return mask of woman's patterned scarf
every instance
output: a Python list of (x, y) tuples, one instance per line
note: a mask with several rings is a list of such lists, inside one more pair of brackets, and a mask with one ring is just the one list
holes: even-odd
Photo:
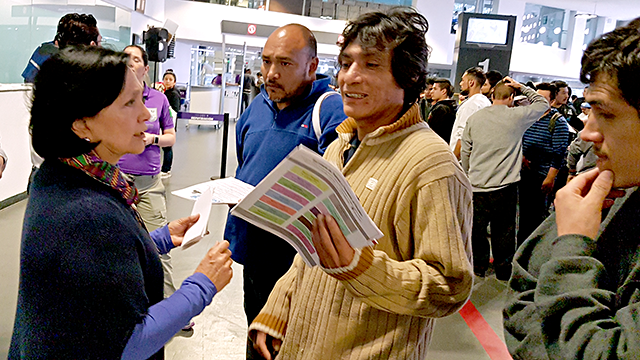
[(61, 162), (80, 170), (99, 182), (104, 184), (117, 191), (127, 203), (128, 205), (132, 206), (138, 202), (138, 192), (133, 183), (126, 180), (118, 166), (109, 163), (99, 158), (95, 152), (91, 152), (72, 158), (60, 158)]

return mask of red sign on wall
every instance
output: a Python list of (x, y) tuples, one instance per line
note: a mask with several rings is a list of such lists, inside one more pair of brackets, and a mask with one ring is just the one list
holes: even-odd
[(256, 25), (252, 24), (249, 24), (247, 29), (247, 33), (250, 35), (255, 35), (256, 33), (257, 28)]

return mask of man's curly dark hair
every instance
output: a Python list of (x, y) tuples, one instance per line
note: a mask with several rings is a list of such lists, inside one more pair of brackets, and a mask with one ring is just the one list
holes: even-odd
[(88, 14), (69, 13), (59, 20), (56, 38), (59, 48), (64, 48), (70, 45), (89, 45), (93, 40), (97, 45), (98, 41), (99, 31), (97, 25), (97, 21), (93, 15)]
[(371, 47), (391, 52), (391, 68), (393, 77), (399, 86), (405, 91), (404, 102), (406, 108), (417, 100), (420, 94), (426, 87), (428, 57), (430, 53), (430, 49), (425, 40), (425, 35), (429, 27), (427, 19), (413, 8), (405, 7), (394, 7), (385, 13), (379, 12), (373, 12), (360, 15), (357, 19), (348, 22), (342, 34), (343, 39), (339, 44), (341, 57), (343, 51), (351, 44), (357, 41), (362, 47)]

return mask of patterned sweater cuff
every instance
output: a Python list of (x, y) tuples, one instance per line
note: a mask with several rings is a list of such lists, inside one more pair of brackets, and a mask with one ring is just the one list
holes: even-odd
[(284, 336), (286, 332), (287, 325), (286, 321), (277, 318), (269, 314), (260, 313), (254, 320), (249, 327), (249, 332), (252, 339), (254, 339), (253, 331), (261, 331), (277, 339), (284, 340)]
[(371, 267), (373, 260), (373, 247), (366, 247), (361, 249), (355, 249), (355, 253), (351, 263), (348, 266), (339, 268), (325, 268), (320, 266), (324, 272), (338, 280), (345, 281), (355, 279)]

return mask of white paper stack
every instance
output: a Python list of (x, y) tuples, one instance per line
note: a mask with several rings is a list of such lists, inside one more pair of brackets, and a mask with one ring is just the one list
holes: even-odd
[(190, 247), (200, 241), (206, 234), (208, 230), (208, 222), (210, 215), (212, 201), (214, 190), (208, 186), (200, 195), (194, 205), (191, 215), (200, 214), (200, 218), (186, 233), (182, 244), (182, 248), (185, 249)]
[(189, 200), (197, 200), (207, 188), (212, 188), (214, 191), (214, 195), (212, 199), (212, 204), (224, 204), (235, 205), (254, 189), (255, 187), (235, 178), (225, 178), (212, 181), (203, 182), (180, 190), (173, 191), (172, 194)]

